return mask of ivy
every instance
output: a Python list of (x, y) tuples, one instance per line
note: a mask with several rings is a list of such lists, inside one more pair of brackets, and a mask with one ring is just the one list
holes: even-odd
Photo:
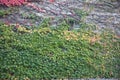
[[(119, 61), (120, 53), (120, 49), (119, 45), (120, 43), (120, 39), (115, 37), (115, 36), (108, 32), (109, 33), (103, 34), (105, 33), (97, 34), (92, 34), (94, 33), (88, 30), (86, 31), (83, 29), (76, 31), (69, 31), (66, 29), (68, 26), (67, 24), (65, 28), (59, 29), (51, 29), (50, 27), (46, 27), (34, 29), (31, 33), (25, 29), (20, 29), (23, 30), (24, 34), (19, 31), (15, 32), (13, 30), (14, 26), (7, 26), (3, 24), (0, 24), (0, 74), (0, 79), (4, 80), (5, 79), (12, 79), (10, 80), (19, 79), (23, 80), (26, 79), (54, 79), (59, 78), (57, 79), (64, 78), (98, 78), (96, 77), (103, 78), (119, 78), (119, 67), (120, 59)], [(91, 41), (91, 37), (97, 36), (101, 38), (92, 42)], [(114, 42), (112, 41), (114, 38)], [(76, 35), (75, 39), (74, 38)]]

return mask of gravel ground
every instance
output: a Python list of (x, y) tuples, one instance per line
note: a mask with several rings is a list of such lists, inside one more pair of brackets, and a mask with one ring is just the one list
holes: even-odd
[[(15, 24), (18, 23), (24, 26), (32, 26), (36, 25), (37, 26), (41, 24), (43, 22), (44, 18), (50, 18), (51, 20), (50, 25), (55, 26), (59, 25), (62, 21), (63, 19), (67, 18), (71, 18), (75, 20), (76, 21), (81, 21), (81, 16), (78, 15), (75, 11), (75, 9), (82, 10), (89, 12), (89, 13), (84, 20), (84, 22), (89, 23), (91, 23), (95, 25), (100, 29), (109, 28), (115, 31), (118, 36), (120, 36), (120, 8), (114, 8), (114, 6), (109, 3), (105, 2), (100, 2), (97, 0), (85, 0), (87, 1), (81, 0), (56, 0), (56, 1), (52, 3), (47, 0), (43, 0), (45, 1), (35, 2), (29, 2), (22, 6), (16, 8), (18, 9), (16, 10), (12, 13), (11, 14), (4, 17), (0, 18), (0, 21), (7, 22)], [(114, 5), (118, 5), (118, 3), (113, 3)], [(3, 9), (5, 8), (1, 7), (0, 8), (4, 8)], [(77, 26), (72, 26), (75, 27)]]

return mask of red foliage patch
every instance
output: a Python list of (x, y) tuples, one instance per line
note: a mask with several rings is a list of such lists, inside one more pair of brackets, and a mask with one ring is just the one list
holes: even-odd
[(51, 2), (55, 2), (55, 0), (48, 0)]
[[(2, 4), (2, 5), (6, 5), (6, 6), (16, 6), (16, 5), (20, 5), (27, 1), (27, 0), (0, 0), (0, 4)], [(55, 0), (49, 0), (50, 2), (55, 2)], [(33, 0), (33, 1), (35, 1)], [(29, 0), (28, 0), (29, 1)]]
[(12, 6), (19, 5), (23, 4), (26, 0), (0, 0), (0, 4), (2, 4), (8, 6)]

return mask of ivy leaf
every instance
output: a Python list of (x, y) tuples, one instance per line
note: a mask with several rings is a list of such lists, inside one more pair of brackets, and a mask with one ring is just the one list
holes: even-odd
[(55, 2), (55, 0), (48, 0), (51, 2)]
[(0, 3), (7, 6), (13, 6), (17, 5), (21, 5), (27, 0), (0, 0)]

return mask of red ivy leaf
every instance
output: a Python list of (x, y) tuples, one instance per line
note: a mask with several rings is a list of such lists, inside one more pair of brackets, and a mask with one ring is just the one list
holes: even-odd
[(51, 2), (55, 2), (55, 0), (48, 0)]
[(0, 0), (0, 4), (7, 5), (5, 6), (10, 6), (21, 5), (25, 2), (27, 1), (25, 0)]

